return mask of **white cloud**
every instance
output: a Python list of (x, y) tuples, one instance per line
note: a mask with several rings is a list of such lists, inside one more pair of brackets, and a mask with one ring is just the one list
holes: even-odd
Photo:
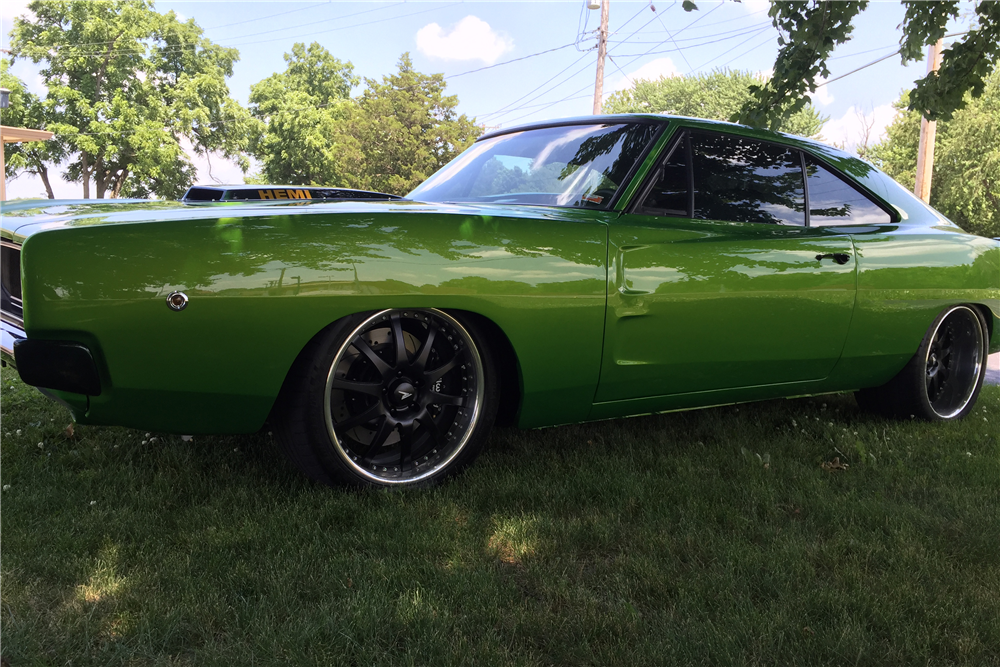
[(636, 81), (643, 80), (657, 81), (661, 78), (667, 78), (681, 75), (679, 71), (670, 58), (658, 58), (643, 65), (637, 69), (627, 73), (627, 77), (618, 72), (618, 76), (613, 79), (610, 91), (616, 91), (631, 88)]
[(426, 56), (443, 60), (480, 60), (491, 66), (501, 56), (514, 48), (514, 40), (492, 29), (489, 23), (475, 16), (469, 15), (453, 26), (447, 31), (436, 23), (429, 24), (417, 31), (417, 49)]
[(887, 126), (894, 120), (897, 110), (890, 104), (885, 104), (866, 110), (852, 105), (841, 118), (829, 121), (824, 127), (821, 133), (827, 143), (845, 147), (848, 151), (856, 151), (857, 147), (865, 141), (866, 133), (869, 146), (878, 142), (884, 137)]
[(447, 31), (435, 22), (421, 28), (416, 35), (417, 48), (422, 53), (432, 58), (461, 61), (480, 60), (487, 64), (494, 64), (500, 56), (513, 49), (513, 42), (509, 37), (493, 30), (489, 24), (475, 16), (468, 15)]

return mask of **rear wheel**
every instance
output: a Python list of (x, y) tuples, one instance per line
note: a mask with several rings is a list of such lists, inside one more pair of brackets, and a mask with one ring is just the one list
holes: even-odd
[(345, 318), (319, 335), (303, 353), (289, 377), (276, 410), (276, 429), (290, 459), (312, 478), (325, 482), (367, 486), (414, 486), (434, 483), (463, 469), (480, 453), (495, 417), (498, 391), (492, 356), (473, 326), (437, 309), (395, 309)]
[(935, 319), (914, 356), (903, 370), (884, 386), (856, 391), (856, 398), (860, 406), (886, 415), (905, 418), (911, 415), (930, 420), (953, 420), (965, 416), (973, 407), (983, 384), (985, 373), (987, 342), (986, 327), (980, 314), (970, 306), (960, 305), (947, 309)]

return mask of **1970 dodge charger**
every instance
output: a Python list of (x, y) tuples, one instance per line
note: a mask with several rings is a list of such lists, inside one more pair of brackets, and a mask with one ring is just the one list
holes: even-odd
[(403, 199), (205, 196), (199, 202), (28, 202), (3, 205), (3, 349), (24, 380), (66, 404), (80, 423), (122, 425), (182, 434), (254, 432), (268, 420), (294, 464), (321, 482), (366, 485), (426, 484), (450, 476), (474, 460), (498, 416), (528, 428), (794, 395), (855, 390), (859, 406), (890, 415), (952, 421), (970, 412), (982, 385), (987, 352), (1000, 350), (1000, 248), (995, 241), (965, 233), (873, 167), (843, 152), (809, 140), (722, 123), (657, 115), (592, 116), (489, 133)]

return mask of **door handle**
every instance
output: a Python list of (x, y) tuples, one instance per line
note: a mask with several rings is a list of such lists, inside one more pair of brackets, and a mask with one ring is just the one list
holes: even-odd
[(829, 253), (825, 254), (816, 254), (816, 261), (821, 261), (824, 259), (832, 259), (838, 264), (842, 265), (848, 263), (852, 257), (848, 254), (844, 253)]

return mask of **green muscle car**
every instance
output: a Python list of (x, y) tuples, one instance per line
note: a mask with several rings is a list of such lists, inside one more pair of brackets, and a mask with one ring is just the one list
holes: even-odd
[(294, 186), (253, 186), (270, 196), (197, 191), (182, 202), (44, 201), (3, 204), (3, 353), (25, 381), (68, 406), (79, 423), (120, 425), (181, 434), (254, 432), (268, 421), (293, 463), (319, 482), (377, 486), (427, 484), (457, 473), (477, 456), (497, 418), (528, 428), (797, 395), (854, 390), (860, 407), (906, 418), (956, 420), (971, 411), (983, 382), (987, 353), (1000, 349), (1000, 245), (964, 232), (871, 165), (815, 141), (723, 123), (656, 115), (593, 116), (514, 128), (486, 135), (403, 199), (361, 193), (315, 197)]

